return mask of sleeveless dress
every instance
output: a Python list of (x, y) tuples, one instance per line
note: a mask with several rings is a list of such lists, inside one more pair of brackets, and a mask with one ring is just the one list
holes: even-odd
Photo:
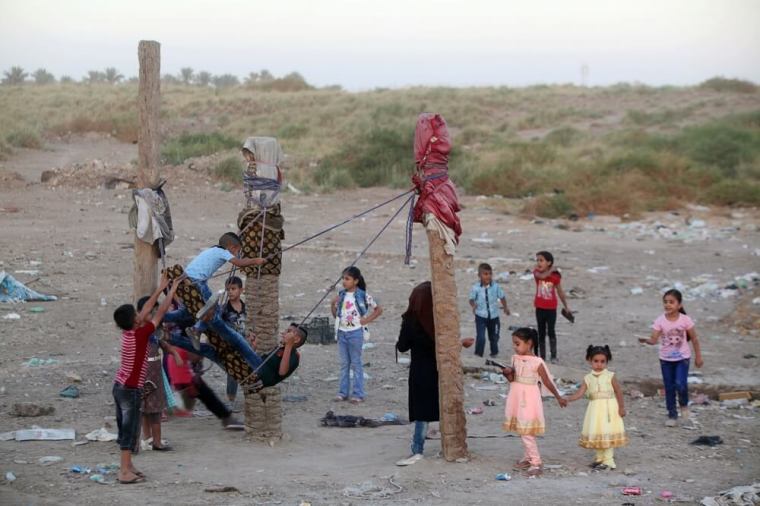
[(545, 423), (540, 389), (538, 384), (540, 380), (538, 369), (542, 364), (546, 370), (544, 362), (540, 357), (532, 356), (522, 356), (514, 355), (510, 363), (515, 370), (515, 379), (510, 385), (505, 411), (505, 420), (503, 424), (503, 430), (521, 435), (535, 436), (544, 434), (545, 428)]
[(619, 415), (617, 402), (612, 385), (613, 373), (606, 369), (600, 373), (590, 373), (585, 376), (586, 396), (589, 400), (579, 443), (581, 447), (591, 449), (607, 449), (625, 446), (628, 442), (628, 438), (625, 432), (623, 420)]

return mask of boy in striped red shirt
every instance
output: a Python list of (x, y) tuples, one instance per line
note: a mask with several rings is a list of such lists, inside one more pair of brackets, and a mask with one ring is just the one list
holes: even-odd
[(139, 436), (140, 404), (147, 371), (147, 362), (146, 358), (149, 339), (169, 308), (179, 284), (175, 283), (151, 318), (151, 313), (161, 293), (169, 284), (169, 278), (164, 273), (159, 287), (150, 297), (139, 313), (132, 304), (126, 304), (117, 308), (114, 313), (114, 321), (122, 331), (121, 344), (121, 363), (114, 380), (113, 393), (116, 410), (116, 419), (118, 427), (118, 442), (121, 452), (121, 463), (118, 475), (119, 482), (123, 484), (139, 483), (145, 480), (144, 475), (134, 467), (131, 457)]

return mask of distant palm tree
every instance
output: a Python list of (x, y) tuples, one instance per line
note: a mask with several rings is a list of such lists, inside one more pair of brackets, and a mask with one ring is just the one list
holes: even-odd
[(117, 68), (110, 67), (105, 69), (104, 76), (105, 80), (110, 84), (117, 84), (120, 80), (124, 78), (124, 76), (118, 72)]
[(194, 72), (192, 68), (188, 67), (185, 67), (180, 69), (180, 74), (182, 82), (186, 85), (190, 84), (193, 79), (194, 75)]
[(32, 75), (32, 76), (36, 84), (41, 85), (49, 84), (55, 82), (55, 78), (53, 74), (50, 73), (43, 68), (39, 68)]
[(5, 85), (22, 85), (28, 76), (28, 73), (25, 72), (22, 67), (14, 66), (9, 70), (4, 72), (5, 77), (0, 81)]
[(195, 81), (197, 85), (201, 86), (206, 87), (211, 83), (212, 77), (211, 73), (206, 71), (202, 71), (197, 73)]

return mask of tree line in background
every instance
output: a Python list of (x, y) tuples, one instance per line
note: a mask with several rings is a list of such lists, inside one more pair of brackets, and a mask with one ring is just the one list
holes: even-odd
[[(222, 88), (232, 87), (241, 85), (278, 91), (298, 91), (314, 89), (299, 72), (292, 72), (281, 77), (275, 77), (272, 73), (265, 69), (258, 72), (251, 72), (241, 80), (238, 76), (231, 74), (214, 75), (207, 71), (196, 71), (189, 67), (183, 67), (177, 75), (167, 74), (162, 75), (162, 83), (169, 84)], [(59, 79), (42, 67), (29, 74), (21, 66), (14, 66), (4, 72), (0, 84), (8, 86), (16, 86), (28, 84), (43, 85), (53, 84), (58, 82), (64, 84), (71, 83), (116, 85), (122, 83), (138, 83), (138, 77), (125, 78), (116, 68), (110, 67), (102, 71), (96, 70), (91, 70), (78, 81), (67, 75), (62, 75)], [(339, 89), (338, 85), (329, 88)]]

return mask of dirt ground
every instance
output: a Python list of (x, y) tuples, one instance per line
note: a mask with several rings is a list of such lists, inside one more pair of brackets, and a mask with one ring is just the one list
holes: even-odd
[[(300, 369), (282, 386), (285, 394), (307, 395), (306, 402), (284, 403), (285, 440), (273, 447), (248, 441), (243, 434), (222, 431), (218, 421), (201, 409), (194, 418), (169, 419), (163, 433), (177, 451), (167, 453), (143, 452), (134, 459), (149, 481), (138, 485), (99, 484), (69, 470), (75, 465), (92, 467), (119, 461), (115, 443), (95, 442), (73, 448), (71, 442), (0, 442), (0, 472), (13, 472), (16, 481), (0, 483), (0, 504), (14, 504), (314, 504), (655, 504), (663, 490), (691, 504), (728, 487), (751, 484), (760, 478), (760, 433), (757, 408), (726, 409), (713, 399), (707, 406), (695, 406), (697, 429), (665, 428), (664, 400), (660, 397), (626, 398), (629, 446), (616, 452), (618, 471), (590, 473), (591, 453), (576, 445), (586, 405), (582, 400), (563, 410), (551, 399), (545, 402), (548, 431), (538, 444), (548, 469), (543, 477), (532, 481), (510, 470), (522, 451), (519, 439), (500, 432), (506, 386), (481, 380), (479, 374), (465, 376), (466, 407), (483, 407), (484, 414), (467, 416), (471, 461), (449, 464), (437, 455), (440, 441), (428, 440), (425, 460), (407, 469), (393, 464), (408, 453), (411, 426), (343, 429), (321, 427), (318, 420), (328, 411), (379, 418), (389, 411), (407, 417), (407, 365), (396, 363), (393, 346), (411, 287), (429, 277), (425, 233), (416, 225), (413, 268), (403, 266), (403, 220), (397, 219), (359, 264), (386, 313), (372, 327), (373, 348), (365, 351), (368, 400), (359, 407), (333, 402), (338, 371), (336, 346), (305, 345)], [(744, 387), (760, 392), (760, 342), (756, 283), (734, 279), (760, 270), (760, 211), (686, 208), (679, 212), (648, 215), (633, 223), (602, 215), (573, 221), (537, 221), (507, 213), (509, 201), (464, 196), (463, 233), (456, 265), (462, 335), (474, 335), (474, 324), (466, 299), (478, 262), (490, 261), (507, 294), (513, 315), (503, 319), (501, 360), (510, 359), (508, 326), (532, 324), (533, 281), (520, 279), (539, 249), (554, 251), (577, 322), (558, 322), (560, 365), (550, 367), (556, 377), (578, 382), (587, 371), (583, 355), (587, 344), (609, 344), (613, 351), (612, 367), (629, 392), (660, 380), (656, 348), (636, 344), (661, 312), (660, 289), (680, 282), (689, 296), (684, 306), (696, 321), (705, 361), (692, 390), (729, 391)], [(54, 143), (45, 151), (27, 151), (1, 164), (0, 171), (15, 171), (31, 182), (0, 186), (0, 267), (38, 291), (59, 295), (59, 301), (0, 306), (0, 433), (29, 427), (74, 428), (78, 439), (103, 426), (115, 433), (111, 385), (118, 361), (119, 334), (112, 322), (112, 310), (131, 297), (133, 255), (126, 214), (132, 201), (128, 189), (94, 189), (36, 184), (43, 169), (100, 159), (118, 165), (136, 158), (135, 146), (90, 138)], [(304, 316), (340, 272), (397, 208), (389, 206), (285, 255), (281, 286), (281, 318)], [(233, 226), (243, 202), (243, 193), (178, 173), (165, 172), (177, 238), (168, 248), (169, 261), (183, 264)], [(375, 189), (325, 195), (283, 195), (287, 244), (393, 195), (395, 190)], [(30, 418), (11, 417), (13, 403), (30, 401), (56, 407), (52, 415)], [(58, 397), (70, 371), (83, 377), (78, 400)], [(688, 444), (700, 435), (721, 435), (725, 444), (710, 448)], [(215, 366), (205, 376), (221, 396), (224, 375)], [(711, 290), (702, 297), (694, 288), (713, 281), (721, 288), (737, 283), (739, 290)], [(22, 365), (32, 357), (57, 359), (57, 364), (34, 367)], [(642, 497), (622, 496), (623, 486), (642, 486)], [(466, 366), (482, 366), (467, 349), (461, 353)], [(41, 467), (39, 457), (62, 456), (64, 461)], [(205, 491), (218, 485), (234, 487), (240, 492), (215, 493)], [(496, 473), (512, 472), (512, 481), (495, 481)], [(21, 315), (19, 320), (2, 319), (11, 311)], [(486, 399), (495, 400), (496, 407), (483, 406)]]

